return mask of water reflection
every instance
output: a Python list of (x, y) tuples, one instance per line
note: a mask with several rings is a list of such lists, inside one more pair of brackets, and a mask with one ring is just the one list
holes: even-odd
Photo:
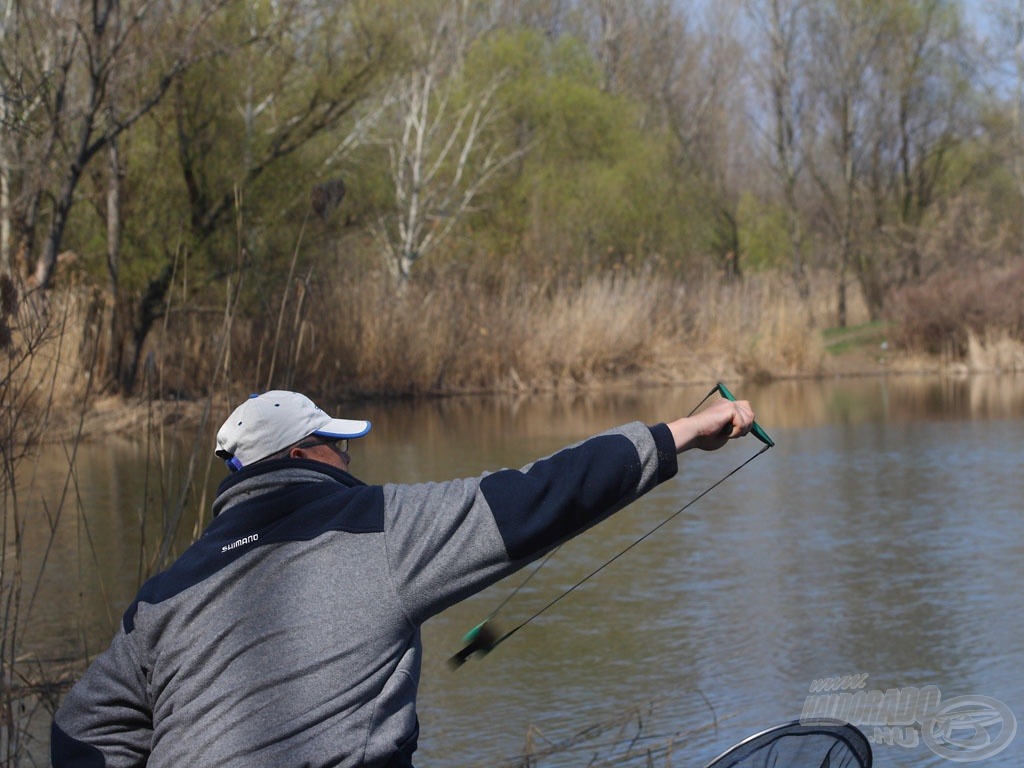
[[(1024, 719), (1024, 599), (1021, 595), (1024, 472), (1024, 379), (1017, 377), (892, 377), (733, 387), (756, 404), (759, 419), (778, 445), (484, 659), (452, 673), (445, 663), (465, 631), (490, 612), (520, 579), (516, 576), (429, 622), (421, 701), (423, 765), (493, 765), (520, 752), (532, 725), (534, 743), (559, 738), (657, 697), (664, 703), (645, 726), (684, 745), (672, 765), (697, 765), (755, 730), (797, 717), (814, 678), (867, 672), (871, 688), (937, 685), (946, 697), (974, 694), (996, 697)], [(158, 452), (128, 441), (111, 440), (79, 449), (69, 476), (67, 447), (52, 447), (19, 477), (19, 500), (32, 517), (26, 529), (29, 574), (43, 572), (27, 636), (29, 649), (43, 658), (80, 657), (103, 646), (159, 545), (159, 532), (182, 492), (173, 482), (194, 440), (186, 435), (180, 446)], [(353, 472), (368, 482), (441, 479), (524, 463), (592, 433), (628, 420), (655, 421), (688, 412), (707, 392), (707, 386), (626, 393), (345, 404), (337, 414), (374, 421), (371, 438), (353, 443)], [(507, 625), (520, 621), (669, 515), (759, 448), (751, 439), (712, 456), (687, 454), (679, 477), (623, 513), (566, 547), (508, 610)], [(208, 517), (208, 501), (224, 469), (213, 459), (186, 500), (178, 546)], [(935, 766), (937, 758), (928, 748), (877, 747), (876, 765)], [(986, 768), (1014, 765), (1015, 746), (985, 762)], [(212, 429), (198, 443), (213, 446)]]

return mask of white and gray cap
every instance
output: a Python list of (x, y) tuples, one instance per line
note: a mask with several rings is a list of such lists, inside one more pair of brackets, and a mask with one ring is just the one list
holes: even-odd
[(365, 435), (372, 429), (369, 421), (331, 418), (306, 396), (295, 392), (274, 390), (259, 394), (254, 394), (234, 410), (218, 431), (216, 455), (226, 461), (231, 469), (236, 470), (272, 455), (311, 435), (329, 438), (357, 438)]

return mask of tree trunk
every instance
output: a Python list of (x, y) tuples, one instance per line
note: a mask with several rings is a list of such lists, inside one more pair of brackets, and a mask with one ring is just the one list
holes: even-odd
[(139, 366), (145, 342), (156, 320), (163, 315), (165, 298), (169, 290), (174, 272), (173, 264), (167, 264), (159, 275), (150, 282), (141, 298), (130, 335), (130, 346), (125, 352), (119, 384), (122, 393), (129, 396), (133, 393), (137, 382)]
[(840, 271), (837, 287), (837, 326), (843, 328), (847, 327), (847, 293), (845, 275), (845, 271)]
[(848, 241), (844, 239), (841, 245), (840, 261), (838, 274), (837, 291), (837, 312), (836, 323), (838, 327), (843, 328), (847, 327), (848, 322), (847, 299), (847, 281), (850, 245)]
[(862, 291), (868, 312), (869, 320), (874, 321), (880, 319), (884, 307), (886, 291), (885, 278), (879, 265), (882, 261), (882, 256), (858, 254), (855, 259), (855, 263), (858, 283)]
[(81, 177), (86, 157), (86, 143), (91, 132), (91, 121), (88, 127), (82, 129), (81, 148), (66, 175), (53, 208), (53, 216), (42, 253), (36, 263), (31, 279), (31, 284), (35, 287), (49, 289), (68, 217), (74, 201), (74, 194)]
[(108, 170), (106, 206), (107, 242), (108, 301), (107, 322), (108, 351), (106, 379), (118, 390), (122, 380), (122, 371), (125, 313), (124, 299), (120, 294), (120, 284), (119, 279), (121, 248), (121, 185), (122, 173), (118, 141), (114, 139), (108, 146)]
[(7, 162), (6, 142), (4, 136), (0, 134), (0, 275), (11, 275), (15, 272), (12, 249), (12, 220), (9, 169)]

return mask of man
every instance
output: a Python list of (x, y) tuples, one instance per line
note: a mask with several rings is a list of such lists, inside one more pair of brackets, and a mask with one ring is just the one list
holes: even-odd
[(651, 427), (633, 422), (572, 446), (518, 470), (503, 470), (472, 479), (410, 485), (367, 486), (348, 473), (348, 441), (368, 434), (370, 422), (331, 418), (300, 393), (272, 391), (249, 399), (235, 410), (217, 433), (217, 452), (233, 471), (219, 487), (210, 526), (170, 569), (144, 584), (109, 649), (96, 659), (56, 713), (52, 731), (52, 765), (62, 766), (410, 766), (419, 731), (415, 705), (422, 653), (419, 627), (426, 619), (514, 571), (625, 506), (677, 472), (677, 454), (692, 448), (713, 450), (750, 431), (754, 416), (748, 403), (722, 400), (698, 414)]

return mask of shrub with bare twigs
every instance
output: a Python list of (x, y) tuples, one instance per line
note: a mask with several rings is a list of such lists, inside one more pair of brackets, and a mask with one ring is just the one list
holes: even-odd
[(891, 303), (890, 316), (894, 323), (894, 339), (908, 349), (962, 360), (967, 356), (971, 338), (983, 338), (995, 330), (1008, 337), (1024, 344), (1024, 306), (1019, 298), (1024, 294), (1024, 266), (995, 269), (953, 269), (941, 272), (922, 284), (908, 287), (899, 292)]

